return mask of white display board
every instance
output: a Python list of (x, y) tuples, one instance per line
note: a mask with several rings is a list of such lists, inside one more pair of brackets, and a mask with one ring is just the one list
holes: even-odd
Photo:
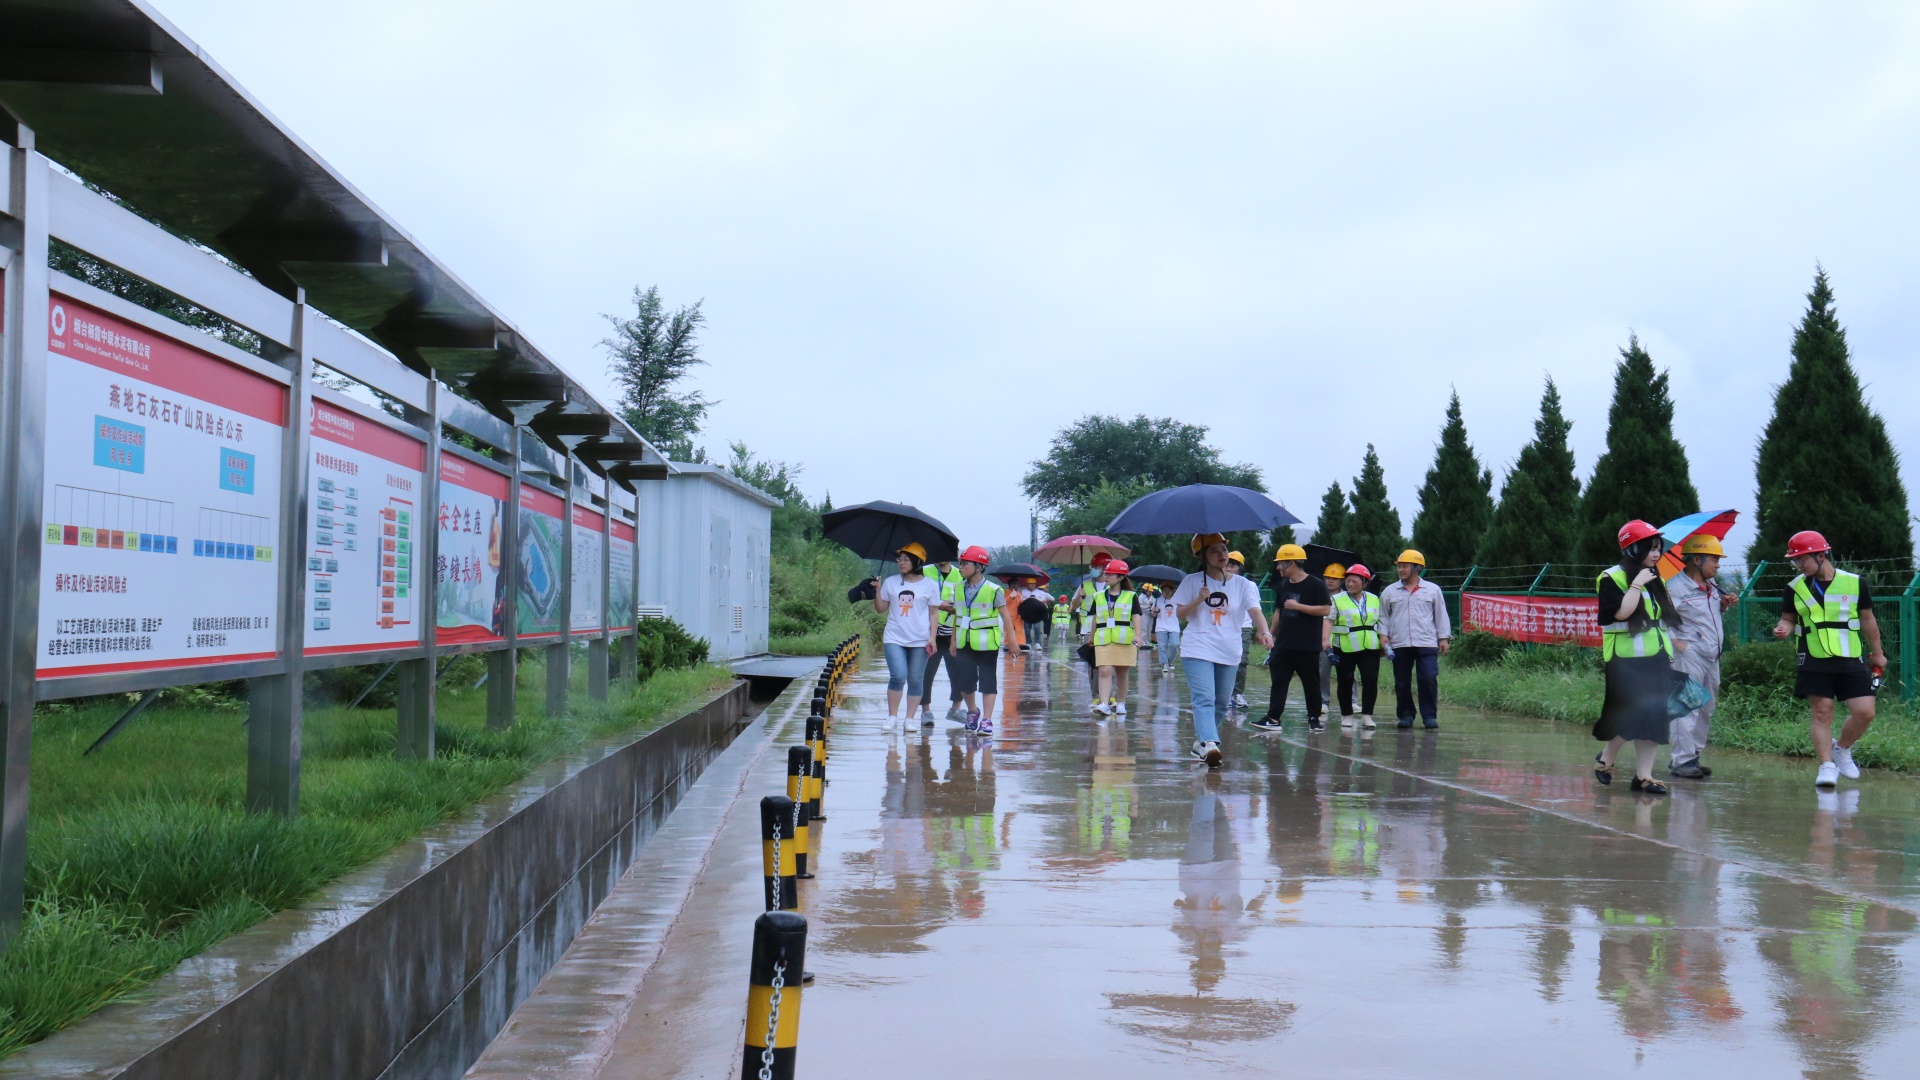
[(519, 638), (558, 638), (562, 631), (561, 612), (565, 499), (524, 481), (521, 486), (518, 540), (519, 577), (516, 608)]
[(274, 380), (57, 293), (49, 297), (46, 379), (46, 438), (37, 676), (53, 678), (269, 659), (276, 656), (282, 449), (287, 419), (287, 390)]
[(505, 603), (502, 569), (504, 514), (510, 487), (508, 477), (443, 450), (441, 457), (439, 498), (437, 510), (438, 544), (436, 561), (437, 591), (437, 641), (446, 644), (503, 640)]
[(611, 627), (616, 630), (632, 629), (636, 621), (636, 602), (634, 568), (636, 531), (633, 526), (616, 520), (613, 525), (610, 553), (609, 608)]
[(305, 652), (310, 655), (360, 651), (409, 645), (419, 642), (418, 580), (415, 556), (426, 449), (424, 443), (397, 430), (316, 398), (312, 401), (308, 491), (308, 536)]
[(602, 627), (604, 595), (601, 577), (601, 557), (603, 548), (605, 520), (603, 515), (577, 503), (573, 510), (573, 520), (570, 573), (572, 588), (570, 602), (570, 626), (574, 633), (598, 632)]

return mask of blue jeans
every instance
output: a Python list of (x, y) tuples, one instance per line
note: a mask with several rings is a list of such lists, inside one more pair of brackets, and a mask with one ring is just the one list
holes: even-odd
[(923, 698), (923, 679), (928, 656), (924, 646), (906, 646), (893, 643), (884, 643), (884, 651), (889, 673), (888, 690), (893, 691), (905, 689), (909, 698)]
[(1170, 664), (1178, 654), (1181, 634), (1180, 630), (1161, 630), (1157, 632), (1160, 661), (1163, 665)]
[(1238, 665), (1217, 663), (1183, 657), (1183, 667), (1187, 678), (1197, 740), (1204, 742), (1217, 742), (1219, 738), (1216, 704), (1230, 702)]
[(1415, 697), (1417, 688), (1419, 716), (1429, 725), (1437, 723), (1437, 684), (1439, 655), (1437, 647), (1406, 647), (1394, 648), (1393, 667), (1395, 682), (1397, 720), (1410, 723), (1415, 717)]

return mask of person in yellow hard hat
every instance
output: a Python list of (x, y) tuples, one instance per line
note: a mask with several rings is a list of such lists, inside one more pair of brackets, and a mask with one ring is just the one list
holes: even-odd
[(1705, 779), (1712, 772), (1699, 758), (1708, 743), (1710, 722), (1717, 705), (1720, 686), (1720, 660), (1724, 645), (1723, 614), (1737, 598), (1717, 587), (1716, 579), (1724, 552), (1719, 540), (1705, 533), (1686, 537), (1681, 549), (1684, 571), (1667, 583), (1669, 599), (1683, 621), (1671, 632), (1679, 651), (1673, 666), (1699, 683), (1710, 695), (1708, 702), (1692, 712), (1671, 721), (1668, 776), (1683, 779)]
[(1178, 617), (1187, 623), (1180, 645), (1196, 737), (1189, 753), (1213, 770), (1222, 764), (1218, 716), (1227, 704), (1242, 649), (1238, 630), (1247, 612), (1253, 615), (1256, 637), (1262, 645), (1271, 645), (1258, 588), (1252, 582), (1231, 572), (1226, 539), (1218, 533), (1194, 535), (1189, 547), (1201, 561), (1201, 570), (1185, 576), (1171, 598)]
[(895, 556), (899, 572), (882, 581), (873, 602), (876, 610), (888, 616), (882, 644), (889, 672), (888, 703), (888, 729), (899, 726), (899, 709), (904, 691), (909, 719), (914, 716), (924, 695), (924, 671), (927, 658), (933, 651), (941, 600), (941, 588), (922, 573), (928, 551), (916, 541), (903, 546)]
[(1274, 642), (1267, 663), (1273, 683), (1266, 714), (1252, 722), (1255, 727), (1277, 731), (1282, 725), (1282, 714), (1293, 677), (1297, 676), (1301, 682), (1309, 732), (1324, 731), (1319, 662), (1325, 647), (1331, 600), (1322, 579), (1308, 574), (1302, 565), (1307, 556), (1299, 544), (1282, 544), (1276, 552), (1273, 584), (1276, 606), (1269, 629)]
[(1426, 559), (1420, 551), (1407, 548), (1396, 561), (1398, 580), (1382, 591), (1381, 639), (1393, 659), (1398, 729), (1411, 729), (1416, 714), (1415, 701), (1417, 682), (1418, 712), (1428, 730), (1438, 730), (1437, 707), (1438, 658), (1448, 651), (1452, 626), (1441, 589), (1422, 582)]
[[(1252, 617), (1250, 612), (1244, 619), (1239, 629), (1242, 642), (1241, 658), (1236, 672), (1234, 690), (1230, 705), (1232, 709), (1245, 711), (1249, 706), (1245, 693), (1247, 683), (1247, 673), (1251, 649), (1253, 632)], [(1244, 578), (1245, 572), (1245, 557), (1239, 550), (1228, 551), (1228, 568), (1231, 573)]]
[[(1338, 657), (1338, 650), (1335, 646), (1333, 631), (1335, 613), (1330, 605), (1329, 613), (1325, 618), (1320, 669), (1322, 705), (1322, 716), (1331, 715), (1333, 701), (1334, 670)], [(1326, 564), (1321, 574), (1330, 598), (1336, 598), (1344, 591), (1347, 568), (1338, 562)]]

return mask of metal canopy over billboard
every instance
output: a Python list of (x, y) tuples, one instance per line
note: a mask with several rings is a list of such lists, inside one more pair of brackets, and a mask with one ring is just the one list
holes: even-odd
[[(508, 423), (524, 423), (549, 446), (623, 482), (667, 474), (666, 459), (282, 125), (175, 27), (140, 0), (6, 0), (0, 11), (0, 101), (36, 137), (36, 149), (166, 228), (229, 259), (269, 290), (291, 300), (303, 289), (308, 303), (378, 344), (416, 372), (437, 377)], [(285, 344), (276, 327), (239, 322)]]

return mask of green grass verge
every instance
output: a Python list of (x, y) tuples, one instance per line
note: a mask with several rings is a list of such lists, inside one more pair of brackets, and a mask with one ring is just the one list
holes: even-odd
[[(1590, 726), (1599, 716), (1604, 696), (1604, 677), (1595, 660), (1552, 656), (1554, 649), (1512, 653), (1500, 661), (1475, 667), (1444, 659), (1440, 696), (1449, 703), (1533, 716)], [(1712, 745), (1793, 757), (1812, 757), (1807, 705), (1779, 686), (1725, 686), (1712, 725)], [(1854, 749), (1859, 764), (1903, 772), (1920, 772), (1920, 710), (1885, 693), (1879, 700), (1875, 725)]]
[(293, 820), (244, 813), (245, 739), (244, 710), (153, 707), (92, 758), (80, 755), (126, 706), (118, 701), (50, 711), (35, 719), (26, 911), (22, 932), (0, 959), (0, 1057), (41, 1038), (159, 976), (220, 939), (310, 896), (324, 884), (519, 779), (536, 766), (600, 737), (649, 730), (731, 681), (730, 672), (712, 665), (659, 673), (624, 697), (601, 704), (586, 699), (582, 672), (572, 716), (543, 716), (544, 668), (528, 653), (521, 666), (520, 715), (508, 731), (487, 730), (485, 690), (442, 687), (435, 761), (395, 761), (394, 712), (308, 707), (304, 722), (301, 815)]

